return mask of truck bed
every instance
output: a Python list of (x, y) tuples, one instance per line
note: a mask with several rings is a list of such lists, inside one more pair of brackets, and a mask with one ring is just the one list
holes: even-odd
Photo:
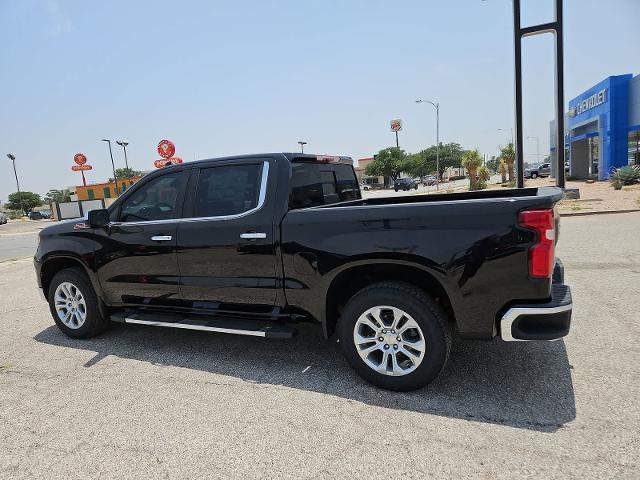
[(492, 202), (498, 200), (504, 200), (529, 199), (535, 201), (546, 197), (554, 203), (558, 201), (562, 198), (562, 190), (557, 187), (537, 187), (539, 188), (509, 189), (497, 189), (451, 193), (409, 195), (386, 197), (380, 197), (356, 200), (327, 205), (319, 208), (346, 207), (347, 206), (369, 206), (392, 205), (419, 203), (452, 202), (464, 201), (487, 202)]

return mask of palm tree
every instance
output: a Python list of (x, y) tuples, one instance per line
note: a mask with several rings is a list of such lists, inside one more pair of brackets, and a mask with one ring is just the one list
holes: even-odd
[(468, 172), (470, 180), (470, 190), (477, 190), (477, 172), (483, 161), (478, 150), (469, 150), (463, 153), (461, 164)]
[(501, 158), (499, 160), (499, 166), (498, 170), (501, 175), (501, 183), (506, 185), (507, 181), (507, 166), (505, 161)]
[(513, 143), (510, 143), (506, 146), (501, 148), (501, 156), (507, 165), (508, 169), (508, 176), (509, 182), (514, 182), (514, 170), (515, 152)]

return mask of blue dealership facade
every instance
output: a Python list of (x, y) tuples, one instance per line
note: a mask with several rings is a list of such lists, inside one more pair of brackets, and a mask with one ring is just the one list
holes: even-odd
[[(569, 165), (569, 176), (579, 179), (592, 178), (605, 181), (614, 169), (629, 164), (640, 164), (640, 75), (625, 74), (610, 76), (569, 101), (569, 108), (565, 118), (565, 150)], [(556, 159), (555, 126), (552, 121), (551, 130), (551, 160)], [(555, 168), (557, 162), (551, 162)]]

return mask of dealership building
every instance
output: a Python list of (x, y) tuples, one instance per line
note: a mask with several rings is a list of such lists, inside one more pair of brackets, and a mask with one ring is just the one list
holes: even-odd
[[(569, 101), (569, 108), (565, 118), (565, 157), (569, 163), (569, 176), (579, 179), (592, 178), (605, 181), (613, 169), (628, 165), (640, 165), (640, 75), (625, 74), (610, 76)], [(550, 140), (553, 176), (557, 167), (556, 157), (555, 122), (551, 122)]]

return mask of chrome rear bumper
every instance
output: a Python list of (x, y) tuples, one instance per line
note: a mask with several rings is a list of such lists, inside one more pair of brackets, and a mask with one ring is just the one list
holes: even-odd
[(562, 284), (553, 284), (551, 301), (543, 304), (527, 304), (515, 305), (508, 309), (500, 321), (500, 336), (505, 341), (557, 340), (565, 336), (569, 333), (572, 308), (572, 301), (570, 288)]

